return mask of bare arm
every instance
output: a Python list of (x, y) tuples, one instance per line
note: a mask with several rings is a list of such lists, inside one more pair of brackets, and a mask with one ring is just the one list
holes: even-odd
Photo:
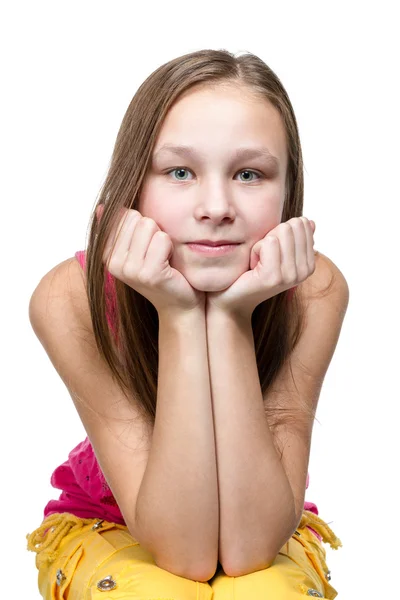
[(218, 541), (219, 507), (214, 431), (207, 352), (205, 314), (201, 310), (174, 317), (162, 314), (159, 319), (159, 363), (157, 405), (151, 450), (136, 505), (136, 523), (159, 567), (175, 572), (180, 568), (183, 576), (206, 581), (215, 574), (218, 558)]
[(151, 553), (159, 566), (183, 577), (206, 581), (214, 574), (217, 562), (218, 530), (218, 508), (214, 433), (211, 412), (210, 386), (206, 350), (204, 313), (188, 313), (181, 319), (172, 319), (171, 315), (160, 319), (158, 403), (154, 428), (144, 421), (135, 398), (126, 399), (96, 347), (82, 269), (75, 257), (59, 264), (43, 277), (32, 295), (29, 308), (29, 314), (33, 329), (70, 393), (94, 449), (100, 465), (132, 536)]
[(270, 548), (281, 547), (292, 534), (296, 526), (293, 494), (288, 480), (275, 448), (265, 415), (263, 401), (257, 369), (251, 322), (236, 320), (222, 313), (210, 311), (207, 315), (207, 328), (213, 408), (215, 417), (216, 444), (219, 480), (220, 516), (219, 559), (225, 572), (232, 577), (269, 567), (274, 557)]
[[(313, 274), (299, 288), (306, 310), (306, 325), (292, 354), (263, 399), (258, 375), (251, 321), (232, 318), (225, 314), (210, 311), (206, 312), (208, 348), (216, 444), (220, 509), (220, 562), (228, 575), (237, 577), (270, 566), (282, 546), (293, 533), (300, 520), (303, 509), (314, 419), (324, 378), (335, 350), (348, 304), (349, 293), (346, 280), (338, 268), (326, 257), (320, 254)], [(299, 414), (295, 424), (286, 424), (271, 432), (265, 412), (266, 403), (270, 406), (285, 408)], [(299, 400), (309, 405), (310, 415), (299, 409)]]

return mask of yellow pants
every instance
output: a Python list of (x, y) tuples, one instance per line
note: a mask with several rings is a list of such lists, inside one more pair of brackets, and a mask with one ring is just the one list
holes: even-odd
[(36, 566), (38, 570), (38, 587), (44, 600), (259, 600), (298, 600), (305, 596), (333, 599), (339, 594), (330, 583), (330, 574), (326, 562), (326, 550), (306, 525), (312, 526), (333, 549), (343, 545), (330, 528), (320, 517), (309, 511), (304, 511), (296, 532), (281, 549), (274, 562), (269, 568), (237, 577), (228, 577), (220, 567), (209, 582), (194, 581), (173, 574), (157, 566), (152, 557), (131, 535), (126, 526), (97, 519), (82, 519), (69, 513), (54, 514), (47, 517), (33, 533), (27, 534), (28, 550), (36, 552)]

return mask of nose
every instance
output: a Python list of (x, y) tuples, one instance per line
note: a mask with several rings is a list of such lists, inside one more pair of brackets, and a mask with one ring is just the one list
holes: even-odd
[(196, 217), (199, 219), (209, 218), (213, 223), (218, 223), (226, 219), (230, 220), (234, 219), (236, 212), (233, 200), (229, 192), (220, 185), (210, 186), (206, 189), (199, 191), (199, 199), (196, 208)]

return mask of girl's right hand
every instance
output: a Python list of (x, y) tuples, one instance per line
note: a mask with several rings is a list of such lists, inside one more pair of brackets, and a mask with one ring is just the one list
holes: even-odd
[[(115, 277), (131, 287), (148, 299), (155, 307), (158, 313), (163, 312), (186, 312), (200, 307), (204, 310), (205, 300), (205, 293), (193, 288), (182, 274), (170, 266), (169, 261), (174, 248), (170, 236), (159, 228), (153, 219), (142, 216), (137, 210), (124, 208), (121, 211), (121, 218), (114, 227), (107, 241), (102, 259), (106, 265), (116, 237), (117, 239), (107, 270)], [(96, 208), (96, 214), (99, 219), (104, 207), (101, 205)]]

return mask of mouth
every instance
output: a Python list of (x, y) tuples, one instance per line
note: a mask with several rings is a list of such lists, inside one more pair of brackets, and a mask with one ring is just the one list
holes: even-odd
[(212, 246), (202, 243), (187, 243), (188, 247), (194, 252), (202, 254), (209, 257), (220, 256), (228, 254), (234, 251), (234, 250), (241, 245), (239, 243), (231, 244), (221, 244)]

